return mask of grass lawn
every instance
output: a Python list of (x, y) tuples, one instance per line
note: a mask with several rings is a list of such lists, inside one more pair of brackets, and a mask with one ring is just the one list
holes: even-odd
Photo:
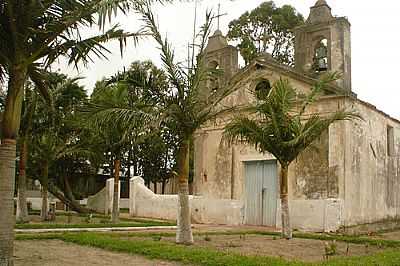
[(157, 221), (146, 219), (142, 219), (136, 218), (132, 219), (124, 218), (120, 218), (120, 222), (116, 224), (111, 223), (110, 217), (102, 215), (92, 215), (92, 218), (89, 219), (87, 215), (83, 215), (67, 213), (62, 213), (56, 215), (55, 221), (46, 221), (44, 222), (40, 221), (40, 216), (34, 215), (30, 216), (32, 222), (24, 224), (16, 224), (15, 227), (17, 229), (44, 229), (67, 228), (93, 228), (116, 227), (138, 227), (161, 226), (167, 226), (176, 225), (175, 223), (166, 221)]
[[(318, 262), (307, 262), (297, 259), (280, 258), (275, 256), (245, 255), (236, 252), (224, 250), (208, 246), (198, 246), (197, 242), (194, 246), (185, 246), (177, 245), (170, 241), (164, 240), (164, 238), (173, 237), (173, 234), (147, 233), (114, 234), (109, 233), (64, 233), (66, 234), (16, 235), (17, 240), (32, 239), (59, 239), (68, 242), (86, 246), (90, 246), (123, 253), (141, 255), (148, 258), (175, 261), (185, 264), (196, 265), (228, 265), (232, 266), (271, 265), (289, 265), (298, 266), (318, 265), (323, 266), (360, 265), (380, 265), (400, 265), (400, 241), (394, 241), (380, 240), (376, 243), (374, 239), (352, 237), (338, 237), (337, 241), (362, 245), (375, 245), (379, 250), (364, 256), (340, 257)], [(310, 234), (299, 234), (295, 237), (306, 241), (314, 241), (323, 238), (335, 239), (337, 237)], [(196, 236), (203, 238), (206, 236), (212, 236), (210, 242), (214, 242), (220, 237), (234, 236), (234, 233), (219, 232), (221, 233), (205, 233)], [(255, 232), (251, 232), (250, 236), (265, 237), (265, 232), (259, 234)], [(289, 247), (290, 242), (285, 243), (282, 249), (288, 249), (289, 254), (291, 252)], [(235, 236), (239, 237), (244, 232), (237, 232)], [(274, 241), (267, 239), (264, 241)]]

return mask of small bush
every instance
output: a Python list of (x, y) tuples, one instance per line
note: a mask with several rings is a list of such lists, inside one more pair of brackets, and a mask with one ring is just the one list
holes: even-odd
[(204, 240), (208, 242), (212, 240), (207, 234), (204, 238)]

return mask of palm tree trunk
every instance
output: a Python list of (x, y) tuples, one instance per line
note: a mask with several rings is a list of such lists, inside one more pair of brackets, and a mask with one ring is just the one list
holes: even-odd
[(292, 231), (290, 221), (289, 211), (288, 192), (288, 165), (281, 165), (280, 178), (280, 186), (281, 208), (282, 230), (282, 237), (287, 239), (291, 239), (292, 237)]
[(162, 193), (164, 196), (165, 192), (166, 181), (164, 178), (162, 181)]
[(87, 208), (82, 207), (79, 203), (78, 201), (74, 200), (74, 201), (70, 199), (66, 196), (64, 194), (60, 189), (53, 185), (49, 185), (48, 187), (48, 191), (60, 200), (65, 204), (70, 207), (73, 211), (75, 211), (79, 213), (89, 213), (96, 212), (95, 210), (91, 210)]
[(154, 186), (154, 193), (157, 194), (158, 193), (157, 188), (157, 182), (153, 182)]
[(68, 176), (64, 176), (65, 195), (65, 196), (73, 202), (76, 201), (72, 191), (70, 183), (69, 178)]
[[(81, 207), (79, 201), (76, 200), (73, 193), (68, 176), (64, 176), (64, 190), (65, 198), (69, 199), (68, 200), (68, 203), (64, 202), (69, 208), (80, 213), (85, 213), (90, 211), (88, 210), (83, 210), (85, 209)], [(57, 195), (52, 194), (55, 196), (58, 198)], [(63, 200), (59, 198), (62, 202)]]
[(14, 193), (14, 178), (12, 178), (15, 174), (16, 143), (16, 141), (11, 139), (3, 139), (1, 143), (0, 150), (0, 208), (1, 212), (0, 219), (0, 266), (13, 266), (13, 241), (14, 235), (13, 231), (14, 225), (14, 219), (13, 215), (14, 203), (13, 197)]
[(178, 179), (179, 183), (178, 200), (178, 209), (177, 226), (176, 243), (180, 244), (184, 244), (188, 245), (193, 244), (193, 237), (191, 227), (191, 216), (190, 212), (189, 191), (188, 181), (189, 173), (189, 141), (186, 140), (182, 142), (179, 148), (178, 159), (178, 171), (179, 175)]
[(115, 159), (114, 164), (114, 188), (113, 197), (112, 216), (112, 222), (114, 223), (118, 223), (119, 221), (119, 179), (120, 165), (120, 161), (119, 159)]
[(15, 221), (13, 216), (14, 210), (14, 204), (13, 197), (14, 193), (15, 177), (16, 142), (17, 134), (19, 130), (23, 96), (23, 87), (25, 80), (27, 69), (16, 65), (9, 67), (9, 81), (5, 108), (1, 125), (2, 140), (0, 146), (0, 208), (1, 212), (0, 219), (0, 266), (13, 266), (13, 244), (14, 234), (13, 230)]
[(28, 213), (26, 195), (26, 167), (28, 147), (27, 140), (25, 136), (21, 138), (21, 146), (19, 166), (18, 187), (18, 193), (16, 217), (16, 221), (20, 223), (24, 223), (29, 222), (29, 218)]
[(47, 186), (43, 185), (42, 187), (41, 196), (42, 194), (42, 199), (41, 216), (41, 220), (43, 221), (47, 221), (48, 219), (48, 191)]
[(42, 186), (42, 201), (41, 216), (41, 220), (43, 221), (47, 221), (48, 219), (48, 164), (46, 163), (44, 163), (43, 172), (43, 182), (41, 182)]

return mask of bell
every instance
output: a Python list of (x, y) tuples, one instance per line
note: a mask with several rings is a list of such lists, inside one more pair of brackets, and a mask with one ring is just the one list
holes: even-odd
[(327, 47), (323, 45), (322, 45), (316, 49), (316, 54), (317, 58), (320, 58), (327, 57)]
[(318, 70), (321, 71), (326, 71), (328, 69), (327, 60), (326, 58), (319, 58), (318, 63)]

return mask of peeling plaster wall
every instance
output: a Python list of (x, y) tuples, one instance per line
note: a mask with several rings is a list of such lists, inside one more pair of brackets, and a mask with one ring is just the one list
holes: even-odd
[[(294, 228), (311, 231), (336, 231), (342, 224), (343, 201), (341, 200), (344, 169), (343, 151), (344, 127), (342, 122), (334, 125), (317, 140), (313, 146), (300, 155), (298, 159), (292, 163), (289, 169), (289, 196), (291, 208), (292, 224)], [(234, 199), (244, 203), (244, 165), (246, 161), (265, 160), (276, 160), (271, 154), (262, 154), (249, 145), (243, 144), (227, 144), (222, 137), (224, 126), (232, 117), (226, 116), (210, 123), (197, 132), (195, 140), (195, 165), (194, 194), (212, 199)], [(240, 89), (226, 99), (225, 105), (237, 105), (253, 101), (253, 96), (249, 90), (256, 85), (251, 83), (242, 83)], [(336, 97), (328, 97), (310, 107), (309, 113), (328, 113), (344, 106), (344, 100)], [(273, 82), (279, 77), (267, 70), (263, 70), (256, 74), (248, 80), (264, 77)], [(306, 92), (310, 86), (297, 81), (290, 81), (297, 87), (301, 88), (302, 92)], [(280, 219), (279, 198), (278, 202), (277, 219), (277, 227), (280, 227)]]
[[(95, 210), (106, 215), (112, 213), (113, 200), (114, 188), (114, 178), (109, 178), (106, 182), (106, 186), (96, 194), (88, 197), (87, 202), (87, 208)], [(119, 207), (124, 209), (126, 205), (126, 201), (125, 200), (122, 207), (121, 205), (121, 201), (120, 194), (119, 196), (120, 200), (119, 201)], [(121, 181), (119, 181), (119, 194), (121, 193)]]
[[(313, 146), (302, 153), (289, 169), (289, 198), (293, 205), (292, 220), (294, 226), (304, 230), (309, 225), (307, 230), (329, 230), (343, 226), (374, 222), (400, 216), (400, 137), (400, 123), (381, 112), (373, 106), (356, 99), (344, 96), (325, 96), (309, 108), (308, 113), (318, 113), (322, 115), (344, 108), (357, 110), (363, 117), (365, 121), (347, 121), (334, 123)], [(232, 115), (227, 115), (210, 122), (197, 132), (195, 143), (195, 166), (194, 193), (208, 198), (244, 200), (244, 162), (255, 160), (274, 160), (271, 154), (261, 154), (246, 144), (227, 145), (222, 138), (224, 126), (232, 119)], [(252, 93), (258, 81), (265, 78), (272, 83), (282, 76), (267, 67), (250, 71), (251, 72), (237, 83), (238, 89), (224, 100), (223, 106), (237, 106), (253, 102), (255, 97)], [(387, 157), (387, 124), (394, 128), (396, 156)], [(304, 93), (308, 92), (311, 85), (287, 76), (293, 87)], [(332, 200), (338, 203), (331, 205)], [(277, 219), (281, 214), (277, 213)], [(315, 221), (310, 223), (304, 221)]]
[[(249, 145), (241, 144), (230, 145), (222, 139), (224, 127), (233, 117), (228, 115), (210, 122), (197, 132), (195, 140), (195, 166), (194, 195), (202, 195), (212, 198), (234, 199), (243, 200), (244, 182), (244, 162), (255, 160), (275, 160), (271, 154), (261, 154)], [(339, 185), (340, 163), (330, 160), (331, 156), (335, 158), (336, 146), (330, 139), (340, 137), (340, 127), (334, 127), (327, 132), (310, 148), (305, 151), (291, 166), (289, 170), (289, 187), (291, 199), (323, 199), (339, 197)], [(254, 89), (258, 81), (266, 79), (273, 83), (283, 76), (267, 68), (262, 68), (251, 72), (237, 84), (238, 89), (223, 101), (222, 106), (234, 106), (243, 105), (254, 101)], [(317, 112), (321, 114), (335, 110), (341, 106), (336, 99), (332, 100), (327, 99), (310, 107), (309, 113)], [(307, 93), (310, 89), (310, 84), (285, 76), (300, 93)]]
[[(349, 102), (350, 105), (361, 114), (364, 120), (346, 124), (345, 132), (347, 141), (345, 154), (345, 174), (346, 178), (344, 186), (345, 210), (345, 226), (367, 223), (372, 223), (387, 219), (399, 218), (400, 214), (400, 122), (390, 118), (370, 105), (359, 101), (355, 102)], [(387, 145), (387, 125), (394, 127), (394, 139), (395, 147), (393, 156), (388, 156)]]

